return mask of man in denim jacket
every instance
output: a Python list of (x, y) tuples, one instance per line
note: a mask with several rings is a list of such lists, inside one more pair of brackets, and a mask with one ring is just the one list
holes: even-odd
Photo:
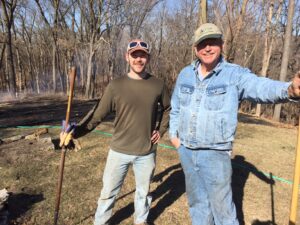
[(221, 30), (213, 24), (208, 23), (201, 25), (194, 33), (194, 47), (197, 59), (181, 71), (177, 79), (171, 102), (170, 125), (169, 134), (172, 143), (178, 150), (185, 177), (186, 187), (191, 217), (193, 225), (238, 225), (235, 206), (232, 200), (231, 177), (232, 171), (230, 155), (237, 125), (237, 118), (239, 102), (245, 99), (260, 103), (286, 102), (290, 99), (299, 97), (300, 73), (296, 75), (290, 83), (277, 81), (257, 76), (247, 69), (225, 61), (221, 55), (223, 43)]

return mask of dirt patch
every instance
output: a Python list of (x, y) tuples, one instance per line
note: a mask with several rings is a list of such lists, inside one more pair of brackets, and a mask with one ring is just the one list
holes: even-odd
[[(61, 121), (66, 118), (65, 117), (67, 105), (67, 99), (62, 97), (45, 97), (41, 98), (33, 98), (25, 99), (18, 101), (10, 102), (6, 102), (0, 103), (0, 127), (8, 127), (23, 126), (30, 125), (28, 126), (39, 125), (61, 125)], [(71, 121), (77, 121), (91, 109), (98, 100), (83, 101), (75, 99), (72, 106)]]

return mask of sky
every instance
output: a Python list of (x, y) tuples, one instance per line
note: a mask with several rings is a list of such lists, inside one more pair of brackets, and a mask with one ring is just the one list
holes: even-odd
[(165, 0), (167, 5), (167, 7), (169, 10), (173, 10), (179, 7), (178, 2), (177, 0)]

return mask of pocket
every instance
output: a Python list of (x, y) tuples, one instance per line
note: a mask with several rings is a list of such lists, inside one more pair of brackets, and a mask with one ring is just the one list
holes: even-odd
[(188, 85), (184, 84), (180, 86), (180, 104), (184, 106), (188, 106), (190, 103), (192, 95), (194, 91), (194, 87), (190, 85)]
[(227, 91), (227, 87), (225, 86), (214, 86), (212, 87), (208, 87), (206, 91), (205, 108), (208, 110), (216, 111), (221, 109), (222, 108), (224, 104), (225, 98)]

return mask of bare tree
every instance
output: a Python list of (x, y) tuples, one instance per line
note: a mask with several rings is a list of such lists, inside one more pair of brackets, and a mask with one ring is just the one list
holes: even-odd
[[(8, 82), (6, 80), (5, 71), (4, 62), (6, 46), (6, 39), (4, 33), (5, 28), (3, 23), (4, 19), (2, 19), (1, 13), (0, 15), (0, 24), (1, 32), (0, 41), (1, 47), (0, 64), (0, 81), (1, 87), (6, 87), (6, 88), (9, 92), (8, 86)], [(2, 69), (2, 74), (1, 72)]]
[[(280, 74), (280, 81), (286, 81), (288, 63), (290, 51), (290, 46), (292, 34), (293, 20), (295, 6), (295, 2), (294, 0), (290, 0), (289, 2), (288, 11), (288, 18), (286, 28), (284, 43), (282, 59)], [(280, 116), (282, 104), (276, 104), (274, 109), (273, 120), (278, 121), (280, 120)]]
[(7, 63), (9, 67), (7, 68), (9, 85), (9, 91), (10, 91), (12, 95), (16, 96), (16, 76), (15, 72), (14, 61), (12, 45), (12, 35), (11, 31), (13, 23), (14, 17), (14, 12), (16, 8), (17, 4), (17, 0), (13, 0), (9, 1), (1, 0), (2, 6), (2, 10), (5, 17), (4, 17), (6, 32), (6, 51)]
[[(162, 1), (163, 0), (149, 0), (145, 1), (133, 0), (129, 0), (125, 6), (126, 8), (126, 13), (130, 30), (130, 38), (134, 38), (140, 35), (139, 34), (141, 27), (147, 16), (156, 5)], [(134, 5), (137, 7), (132, 7), (132, 5)]]
[(234, 0), (230, 0), (228, 4), (226, 4), (226, 10), (227, 14), (226, 16), (228, 20), (228, 26), (227, 30), (225, 34), (224, 53), (225, 59), (226, 59), (231, 62), (233, 62), (235, 58), (236, 48), (237, 48), (236, 44), (237, 40), (238, 39), (243, 26), (246, 13), (247, 5), (249, 0), (244, 0), (240, 3), (241, 5), (242, 6), (236, 5), (238, 6), (235, 6), (235, 2)]
[[(283, 0), (280, 0), (277, 12), (275, 21), (273, 28), (272, 27), (272, 22), (274, 6), (274, 0), (271, 0), (269, 4), (269, 11), (266, 23), (266, 30), (264, 36), (264, 49), (262, 63), (261, 76), (266, 77), (267, 75), (267, 71), (269, 67), (270, 60), (274, 42), (275, 38), (274, 32), (275, 28), (274, 27), (276, 27), (279, 20), (282, 8)], [(257, 104), (256, 111), (256, 116), (260, 116), (261, 114), (261, 104)]]
[[(21, 21), (22, 26), (21, 35), (20, 35), (23, 41), (27, 58), (28, 62), (28, 77), (29, 83), (31, 90), (35, 90), (34, 89), (35, 86), (36, 88), (37, 93), (40, 93), (39, 81), (39, 77), (38, 73), (35, 73), (34, 67), (36, 67), (36, 66), (33, 61), (33, 31), (35, 23), (36, 17), (36, 12), (34, 12), (34, 13), (30, 15), (32, 20), (32, 24), (29, 24), (29, 20), (26, 16), (21, 13), (19, 16)], [(25, 82), (25, 90), (26, 88), (26, 80)]]
[[(101, 28), (104, 23), (103, 24), (104, 18), (104, 11), (103, 13), (104, 6), (104, 2), (101, 0), (96, 1), (92, 0), (90, 1), (89, 1), (86, 9), (87, 13), (86, 18), (87, 16), (89, 18), (89, 22), (87, 28), (88, 32), (89, 30), (88, 36), (89, 42), (88, 46), (89, 46), (88, 54), (87, 75), (85, 94), (86, 99), (87, 98), (92, 98), (94, 95), (94, 89), (95, 71), (93, 68), (95, 57), (96, 50), (99, 48), (99, 45), (101, 41), (101, 37), (103, 33), (103, 29), (102, 31)], [(82, 3), (82, 7), (84, 6)]]
[(39, 0), (35, 0), (36, 3), (38, 7), (39, 11), (42, 16), (42, 17), (50, 32), (52, 39), (52, 74), (53, 90), (54, 94), (57, 90), (57, 82), (56, 84), (57, 76), (57, 33), (58, 25), (57, 27), (58, 21), (58, 16), (59, 0), (53, 0), (54, 10), (54, 23), (53, 28), (51, 25), (45, 14), (45, 13), (41, 5)]
[(198, 25), (205, 23), (207, 23), (207, 0), (199, 0), (199, 10)]

